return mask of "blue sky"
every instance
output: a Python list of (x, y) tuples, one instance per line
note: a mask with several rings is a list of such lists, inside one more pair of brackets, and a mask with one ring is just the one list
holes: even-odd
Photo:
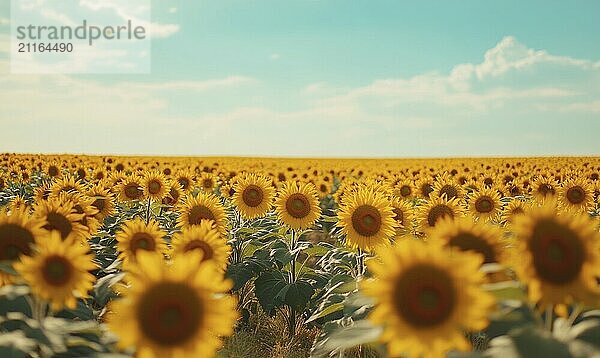
[(152, 74), (144, 75), (8, 75), (10, 12), (5, 1), (0, 8), (0, 151), (188, 155), (327, 156), (383, 157), (539, 155), (600, 155), (600, 49), (598, 45), (600, 1), (420, 1), (210, 1), (168, 0), (152, 2), (153, 21), (163, 30), (152, 39)]

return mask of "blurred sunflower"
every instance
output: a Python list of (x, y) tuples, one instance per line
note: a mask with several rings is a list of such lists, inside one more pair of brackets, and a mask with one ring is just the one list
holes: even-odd
[(469, 195), (469, 211), (473, 216), (483, 220), (488, 221), (496, 219), (501, 212), (502, 204), (500, 200), (500, 196), (496, 190), (492, 188), (475, 191)]
[(148, 171), (143, 174), (142, 185), (143, 190), (145, 198), (149, 198), (153, 200), (160, 201), (167, 195), (169, 187), (168, 181), (166, 177), (161, 172), (157, 171)]
[(480, 285), (485, 282), (484, 275), (479, 269), (482, 262), (481, 256), (465, 252), (457, 252), (452, 255), (440, 245), (412, 240), (404, 240), (395, 244), (388, 250), (380, 250), (380, 260), (371, 260), (367, 264), (375, 279), (363, 283), (364, 293), (379, 302), (369, 316), (370, 321), (385, 326), (380, 340), (385, 341), (390, 356), (395, 357), (406, 355), (440, 357), (450, 350), (469, 350), (470, 346), (463, 331), (478, 331), (484, 329), (488, 323), (487, 317), (495, 303), (493, 297), (481, 289)]
[[(13, 210), (10, 214), (0, 212), (0, 261), (5, 261), (13, 263), (18, 261), (22, 255), (31, 255), (31, 246), (37, 238), (45, 234), (41, 226), (45, 223), (38, 219), (30, 217), (24, 209)], [(0, 271), (0, 287), (13, 282), (13, 277), (4, 271)]]
[(278, 192), (275, 202), (275, 208), (279, 221), (293, 230), (303, 230), (312, 227), (320, 216), (321, 212), (319, 205), (317, 192), (315, 186), (309, 183), (300, 183), (296, 181), (285, 182), (283, 186)]
[(139, 217), (124, 223), (120, 231), (116, 234), (117, 246), (119, 253), (119, 257), (125, 263), (135, 262), (137, 255), (140, 250), (153, 252), (161, 254), (166, 253), (166, 245), (163, 239), (165, 233), (160, 228), (158, 223), (152, 219), (147, 223)]
[(122, 293), (122, 299), (111, 302), (107, 319), (109, 328), (120, 337), (118, 344), (121, 348), (136, 347), (138, 357), (153, 357), (160, 358), (179, 357), (213, 357), (216, 349), (221, 346), (220, 337), (231, 335), (237, 316), (235, 299), (226, 294), (231, 288), (231, 282), (223, 280), (222, 276), (210, 263), (201, 263), (200, 256), (193, 253), (177, 256), (171, 266), (166, 266), (158, 256), (140, 252), (135, 273), (129, 276), (130, 284)]
[(534, 302), (539, 302), (542, 307), (549, 305), (578, 302), (594, 306), (600, 304), (600, 290), (596, 279), (600, 276), (600, 237), (595, 224), (586, 214), (578, 214), (570, 212), (557, 212), (555, 200), (551, 200), (542, 206), (530, 210), (525, 214), (515, 218), (514, 229), (517, 239), (514, 254), (513, 264), (518, 275), (522, 281), (528, 284), (529, 297)]
[(180, 214), (178, 220), (179, 225), (184, 227), (188, 226), (199, 225), (204, 220), (213, 220), (218, 231), (223, 235), (225, 235), (226, 220), (227, 220), (224, 209), (217, 196), (209, 193), (204, 193), (200, 192), (196, 197), (189, 197), (185, 202), (180, 205), (179, 210)]
[(532, 205), (522, 200), (516, 198), (511, 200), (508, 204), (503, 207), (500, 221), (510, 225), (514, 220), (518, 216), (524, 214), (527, 209)]
[(88, 235), (88, 229), (79, 222), (86, 215), (77, 213), (74, 208), (73, 202), (67, 200), (51, 199), (47, 201), (37, 202), (34, 208), (34, 216), (44, 221), (45, 225), (42, 227), (48, 231), (56, 230), (60, 233), (60, 237), (64, 240), (80, 240), (85, 239)]
[(423, 198), (424, 199), (429, 199), (431, 194), (433, 191), (433, 182), (431, 179), (427, 178), (422, 178), (417, 182), (418, 192), (419, 197)]
[(534, 198), (539, 202), (543, 202), (546, 198), (547, 199), (552, 197), (557, 194), (558, 184), (554, 178), (547, 176), (539, 176), (532, 184), (533, 189), (532, 193)]
[(64, 242), (57, 231), (53, 231), (35, 241), (35, 253), (31, 256), (21, 256), (21, 262), (15, 263), (15, 269), (29, 285), (35, 295), (50, 302), (52, 309), (57, 311), (66, 306), (71, 309), (76, 308), (77, 298), (88, 298), (88, 291), (92, 289), (95, 278), (89, 271), (96, 269), (92, 255), (88, 254), (86, 247), (72, 242)]
[(231, 249), (225, 240), (216, 229), (212, 221), (202, 221), (200, 225), (192, 226), (183, 228), (181, 232), (174, 234), (171, 241), (172, 251), (171, 257), (175, 257), (193, 251), (201, 253), (201, 262), (210, 261), (220, 268), (225, 268), (228, 260)]
[(385, 195), (369, 188), (365, 188), (344, 198), (344, 203), (340, 208), (338, 213), (339, 225), (346, 236), (346, 242), (349, 247), (370, 251), (378, 247), (389, 243), (389, 241), (394, 235), (397, 224), (394, 218), (393, 208), (390, 202)]
[(411, 231), (413, 227), (412, 218), (413, 220), (413, 210), (412, 206), (405, 201), (399, 198), (393, 198), (391, 202), (392, 209), (393, 213), (393, 218), (396, 223), (399, 230), (407, 231)]
[(235, 204), (242, 217), (246, 219), (252, 219), (266, 215), (271, 208), (272, 202), (274, 197), (275, 191), (268, 179), (262, 176), (251, 174), (238, 180), (234, 187), (235, 193), (233, 197), (233, 201)]
[(418, 219), (422, 231), (426, 231), (431, 228), (435, 227), (436, 223), (443, 217), (456, 218), (463, 215), (463, 213), (457, 199), (448, 199), (445, 197), (438, 197), (432, 196), (428, 202), (418, 207)]
[(165, 205), (170, 206), (174, 206), (178, 204), (183, 194), (183, 192), (179, 183), (180, 182), (175, 181), (171, 181), (171, 184), (169, 188), (168, 192), (164, 198), (162, 200), (162, 204)]
[(492, 263), (505, 264), (506, 260), (505, 248), (506, 244), (502, 242), (502, 232), (498, 227), (480, 222), (476, 222), (467, 217), (454, 219), (448, 218), (440, 219), (436, 226), (429, 233), (429, 239), (435, 241), (439, 241), (445, 246), (463, 251), (470, 251), (481, 255), (483, 258), (482, 264), (488, 264)]

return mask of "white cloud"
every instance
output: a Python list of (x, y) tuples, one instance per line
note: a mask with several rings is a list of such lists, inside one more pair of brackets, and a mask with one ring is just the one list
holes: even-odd
[(275, 61), (281, 58), (280, 54), (276, 53), (273, 53), (268, 57), (272, 60)]
[(6, 18), (0, 17), (0, 26), (7, 25), (11, 24), (10, 23), (10, 19)]
[[(431, 72), (405, 78), (376, 79), (362, 86), (346, 88), (325, 82), (311, 82), (302, 88), (280, 94), (282, 98), (271, 99), (263, 81), (238, 75), (200, 81), (178, 80), (163, 82), (96, 82), (72, 76), (0, 76), (0, 122), (10, 121), (15, 124), (0, 135), (0, 140), (7, 149), (27, 151), (58, 151), (181, 154), (376, 156), (567, 154), (588, 153), (597, 147), (595, 133), (600, 131), (599, 121), (588, 121), (600, 111), (600, 68), (595, 61), (554, 55), (542, 50), (532, 50), (508, 36), (482, 55), (482, 62), (458, 64), (447, 73)], [(65, 131), (76, 134), (66, 140), (48, 142), (47, 138), (66, 136)]]
[(172, 14), (177, 12), (178, 11), (177, 7), (172, 7), (168, 9), (168, 12)]

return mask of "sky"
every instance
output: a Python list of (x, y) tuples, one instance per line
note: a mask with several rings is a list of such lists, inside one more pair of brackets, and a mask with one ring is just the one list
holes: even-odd
[(10, 3), (0, 2), (0, 152), (109, 154), (346, 157), (406, 157), (600, 155), (600, 90), (599, 1), (472, 1), (278, 0), (200, 1), (178, 0), (152, 0), (152, 22), (156, 29), (152, 37), (150, 74), (84, 74), (10, 75)]

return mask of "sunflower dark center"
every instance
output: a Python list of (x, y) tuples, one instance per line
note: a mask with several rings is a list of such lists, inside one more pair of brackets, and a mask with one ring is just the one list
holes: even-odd
[(197, 250), (201, 251), (203, 255), (202, 257), (202, 261), (211, 260), (214, 255), (214, 251), (212, 247), (205, 241), (199, 239), (195, 239), (187, 243), (184, 247), (183, 251), (186, 252)]
[(42, 274), (46, 282), (51, 285), (56, 286), (62, 286), (69, 282), (71, 278), (74, 273), (72, 264), (65, 258), (61, 256), (55, 255), (53, 256), (49, 256), (45, 261), (42, 267)]
[(544, 280), (557, 285), (567, 284), (576, 278), (579, 274), (585, 260), (585, 249), (580, 237), (569, 228), (550, 219), (546, 219), (538, 222), (534, 227), (531, 238), (528, 243), (528, 248), (533, 256), (533, 264), (539, 277)]
[(458, 191), (456, 187), (455, 186), (446, 184), (440, 190), (440, 196), (444, 196), (445, 195), (447, 199), (453, 199), (457, 197), (458, 195)]
[(321, 193), (328, 193), (328, 187), (324, 184), (320, 184), (319, 189)]
[(493, 179), (489, 178), (485, 178), (483, 181), (484, 185), (487, 187), (491, 187), (493, 184)]
[(154, 238), (150, 234), (143, 232), (138, 232), (133, 234), (129, 244), (131, 252), (135, 254), (139, 250), (154, 251), (156, 247), (156, 243)]
[(541, 195), (545, 196), (549, 195), (553, 195), (555, 194), (555, 190), (552, 185), (546, 184), (541, 184), (538, 189), (538, 191)]
[(444, 204), (439, 204), (432, 207), (429, 211), (427, 217), (427, 222), (430, 227), (434, 227), (438, 220), (444, 217), (449, 217), (454, 218), (454, 213), (451, 208)]
[(99, 211), (97, 212), (101, 212), (105, 209), (106, 205), (106, 199), (102, 198), (98, 198), (94, 200), (94, 201), (91, 205), (97, 209)]
[(143, 293), (136, 310), (136, 316), (141, 330), (145, 337), (159, 345), (169, 347), (184, 344), (194, 337), (202, 326), (204, 319), (204, 308), (203, 303), (197, 292), (183, 283), (164, 282), (156, 284)]
[(151, 194), (155, 195), (161, 192), (162, 185), (158, 180), (154, 179), (148, 183), (148, 192)]
[(20, 255), (28, 255), (32, 252), (30, 246), (34, 241), (34, 237), (30, 231), (16, 224), (12, 224), (4, 224), (0, 226), (0, 260), (7, 260), (14, 261), (18, 259)]
[(399, 208), (394, 208), (393, 210), (394, 216), (394, 220), (398, 223), (402, 225), (404, 225), (404, 212)]
[(400, 192), (401, 196), (406, 197), (410, 196), (412, 192), (412, 191), (411, 187), (407, 185), (404, 185), (400, 188)]
[(421, 185), (421, 193), (423, 197), (428, 198), (429, 198), (430, 193), (433, 192), (433, 189), (432, 185), (428, 183), (425, 183)]
[(59, 170), (56, 166), (52, 165), (53, 166), (50, 166), (48, 170), (48, 174), (52, 177), (58, 176), (59, 172)]
[(179, 183), (184, 190), (186, 190), (188, 188), (190, 184), (190, 180), (188, 178), (184, 177), (180, 177), (178, 180)]
[(209, 189), (213, 187), (213, 183), (212, 179), (204, 179), (202, 183), (202, 184), (204, 188)]
[(566, 196), (569, 202), (573, 204), (579, 204), (583, 202), (585, 198), (585, 191), (579, 186), (574, 186), (570, 188), (566, 191)]
[(138, 199), (143, 195), (143, 191), (141, 190), (140, 189), (137, 183), (129, 183), (125, 186), (124, 190), (125, 196), (129, 199), (133, 200)]
[(448, 241), (448, 245), (458, 248), (463, 251), (473, 251), (483, 255), (484, 257), (484, 264), (497, 262), (496, 255), (494, 248), (485, 240), (471, 233), (467, 232), (461, 232), (454, 236)]
[(408, 269), (399, 276), (394, 292), (394, 300), (395, 308), (401, 317), (409, 324), (418, 328), (427, 328), (444, 323), (451, 316), (455, 309), (456, 303), (456, 292), (451, 277), (444, 271), (436, 267), (425, 264), (419, 264)]
[(287, 199), (286, 204), (286, 211), (293, 217), (299, 219), (306, 217), (310, 212), (311, 208), (310, 207), (310, 203), (308, 199), (304, 194), (298, 193), (294, 193)]
[(264, 197), (262, 189), (256, 185), (250, 185), (245, 188), (242, 194), (242, 199), (245, 204), (251, 207), (256, 207), (260, 205), (263, 201)]
[(210, 220), (217, 221), (213, 213), (210, 209), (202, 205), (198, 205), (191, 208), (189, 212), (188, 219), (190, 225), (199, 225), (202, 220)]
[(62, 239), (66, 239), (72, 230), (72, 223), (63, 215), (59, 213), (55, 212), (51, 212), (46, 215), (46, 219), (48, 222), (44, 227), (45, 229), (50, 231), (55, 230), (59, 231)]
[(381, 215), (378, 209), (370, 205), (362, 205), (357, 207), (352, 214), (352, 225), (355, 231), (360, 235), (369, 237), (375, 235), (380, 231), (382, 224), (382, 220)]
[(475, 203), (475, 208), (477, 212), (482, 213), (487, 213), (491, 212), (494, 208), (494, 203), (492, 199), (488, 196), (482, 196), (478, 198), (477, 199)]

